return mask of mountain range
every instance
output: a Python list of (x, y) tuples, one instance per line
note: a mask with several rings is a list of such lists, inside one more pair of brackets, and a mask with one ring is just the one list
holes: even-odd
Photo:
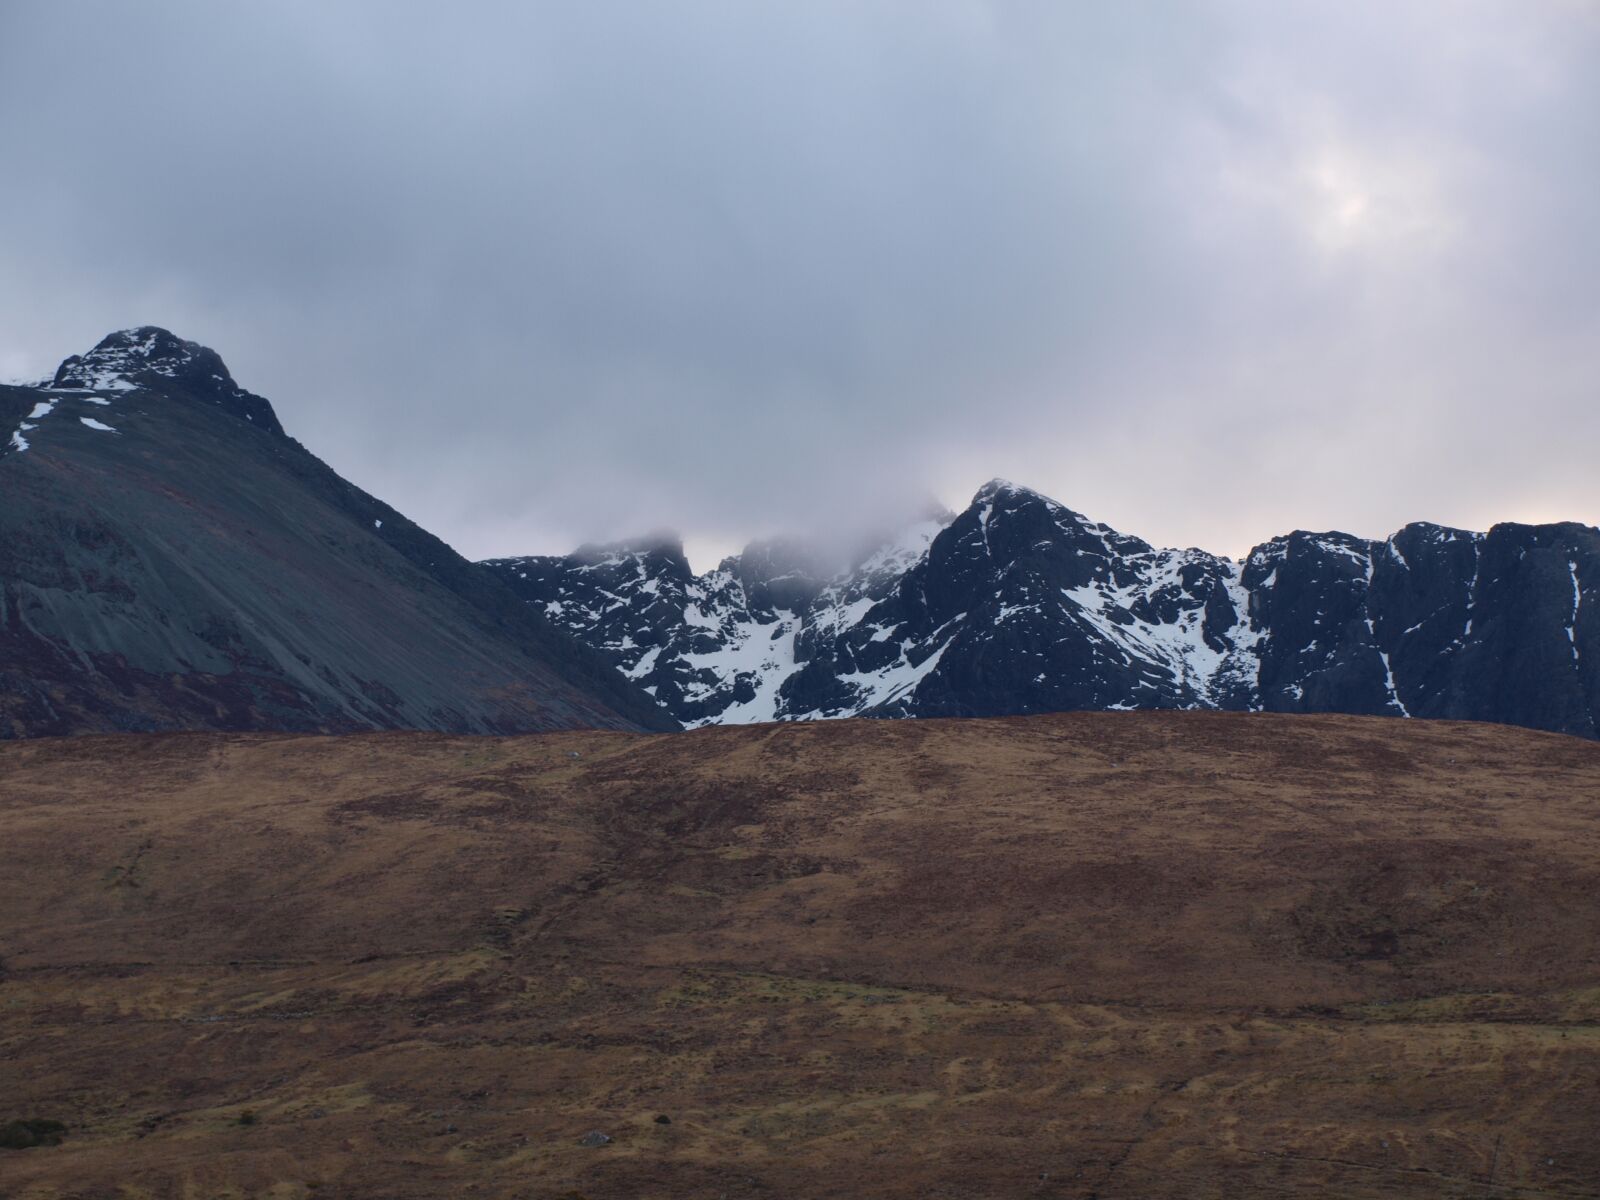
[(840, 572), (818, 571), (819, 554), (796, 542), (761, 542), (696, 576), (672, 539), (588, 546), (570, 555), (494, 559), (486, 562), (533, 607), (613, 660), (685, 725), (842, 717), (971, 717), (1088, 709), (1206, 709), (1475, 719), (1595, 737), (1600, 713), (1600, 619), (1590, 593), (1600, 574), (1600, 530), (1576, 523), (1497, 525), (1485, 534), (1417, 522), (1382, 540), (1299, 530), (1257, 545), (1241, 563), (1196, 549), (1164, 550), (1100, 524), (1033, 490), (998, 479), (983, 486), (964, 510), (914, 523)]
[(673, 536), (581, 548), (573, 554), (469, 561), (386, 504), (344, 480), (285, 431), (269, 401), (238, 386), (217, 353), (153, 326), (115, 332), (38, 384), (0, 389), (0, 736), (171, 729), (335, 731), (396, 728), (505, 733), (576, 727), (647, 729), (843, 717), (973, 717), (1090, 709), (1208, 709), (1474, 719), (1600, 737), (1600, 621), (1590, 594), (1600, 571), (1600, 530), (1581, 524), (1499, 524), (1484, 534), (1417, 522), (1382, 540), (1300, 530), (1262, 543), (1240, 562), (1196, 549), (1159, 549), (1003, 479), (985, 484), (961, 513), (930, 512), (839, 565), (818, 545), (797, 538), (760, 541), (698, 575)]

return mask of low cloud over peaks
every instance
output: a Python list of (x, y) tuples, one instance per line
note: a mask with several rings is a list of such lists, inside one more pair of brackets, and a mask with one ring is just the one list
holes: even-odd
[(1500, 518), (1600, 520), (1588, 448), (1600, 430), (1600, 228), (1600, 19), (1588, 4), (1285, 5), (1213, 2), (1155, 14), (1128, 6), (937, 3), (473, 5), (450, 12), (395, 5), (48, 4), (19, 0), (0, 14), (0, 144), (14, 173), (0, 215), (13, 233), (0, 257), (0, 372), (39, 377), (113, 328), (155, 323), (218, 349), (242, 386), (271, 398), (286, 427), (339, 470), (476, 556), (549, 551), (672, 525), (696, 547), (876, 517), (931, 490), (953, 505), (997, 473), (1035, 486), (1092, 515), (1168, 542), (1231, 553), (1294, 526), (1380, 534), (1418, 517), (1480, 527)]

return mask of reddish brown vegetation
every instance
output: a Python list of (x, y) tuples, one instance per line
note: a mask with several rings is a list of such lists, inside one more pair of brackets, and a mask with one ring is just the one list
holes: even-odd
[(63, 1145), (0, 1153), (0, 1194), (17, 1197), (823, 1196), (1580, 1196), (1600, 1194), (1600, 745), (1508, 728), (1331, 717), (1086, 714), (998, 721), (867, 722), (709, 730), (686, 735), (566, 734), (495, 740), (428, 735), (103, 737), (0, 745), (0, 1038), (11, 1118), (59, 1118), (70, 1126)]

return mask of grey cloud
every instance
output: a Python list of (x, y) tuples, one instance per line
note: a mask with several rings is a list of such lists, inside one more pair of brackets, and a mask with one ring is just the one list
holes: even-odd
[(0, 150), (13, 178), (0, 191), (0, 369), (42, 372), (113, 327), (155, 322), (217, 347), (242, 383), (272, 398), (289, 429), (340, 470), (476, 556), (549, 550), (668, 524), (707, 548), (774, 531), (838, 525), (932, 490), (954, 504), (986, 477), (1004, 473), (1151, 539), (1233, 552), (1294, 525), (1382, 533), (1406, 520), (1600, 519), (1600, 489), (1586, 452), (1599, 430), (1600, 276), (1600, 18), (1588, 3), (1204, 4), (754, 3), (215, 6), (11, 2), (0, 10)]

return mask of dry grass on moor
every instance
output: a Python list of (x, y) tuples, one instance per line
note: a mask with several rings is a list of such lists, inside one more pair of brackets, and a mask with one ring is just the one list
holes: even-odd
[(23, 1198), (632, 1197), (1600, 1197), (1600, 745), (1502, 727), (1335, 717), (1081, 714), (998, 721), (834, 723), (718, 729), (680, 735), (562, 734), (500, 740), (419, 734), (115, 736), (0, 744), (0, 1119), (55, 1118), (70, 1126), (62, 1146), (0, 1151), (0, 1197)]

